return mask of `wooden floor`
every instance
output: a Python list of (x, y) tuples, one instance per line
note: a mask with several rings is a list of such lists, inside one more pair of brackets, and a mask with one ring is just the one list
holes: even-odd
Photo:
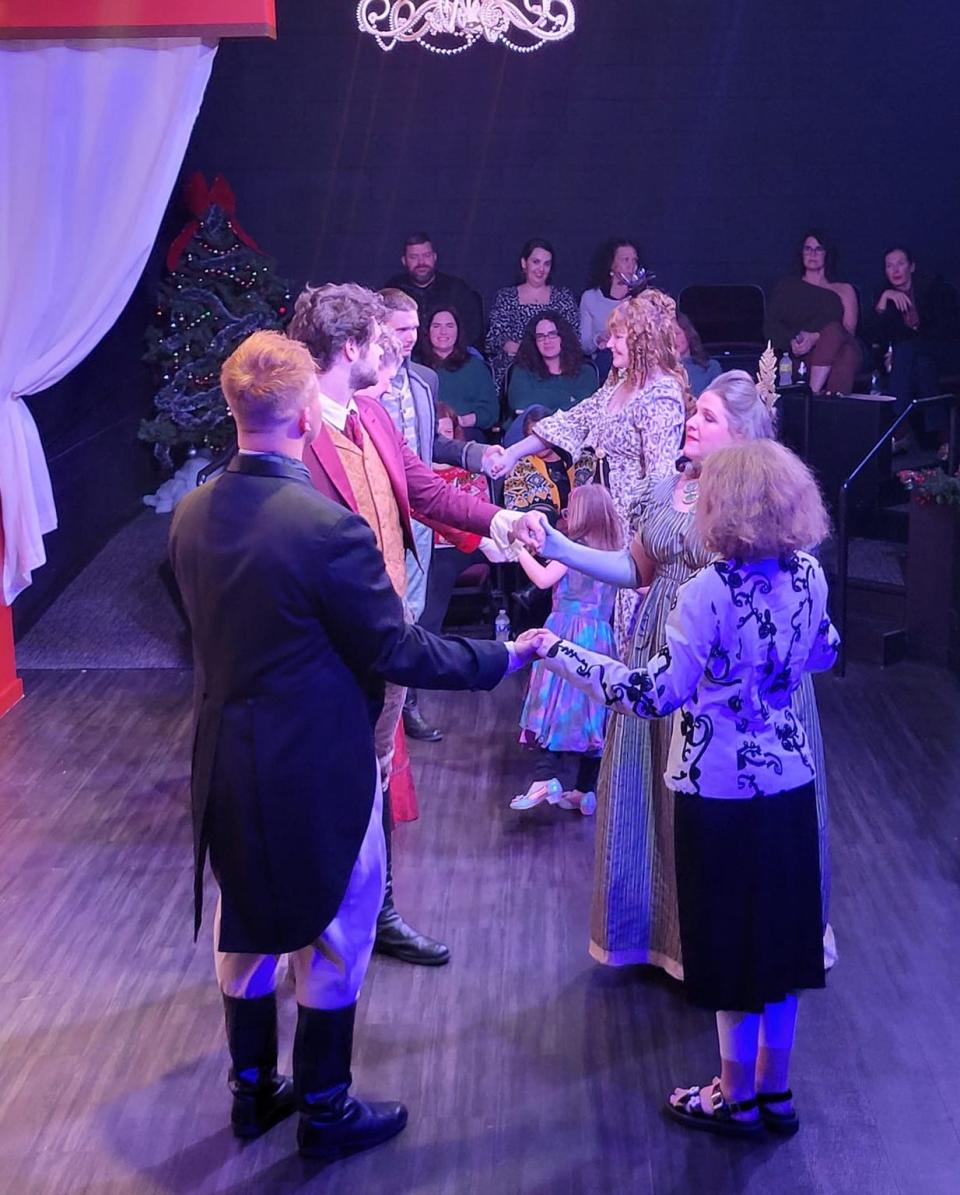
[[(658, 1106), (674, 1083), (708, 1080), (716, 1067), (712, 1019), (688, 1007), (672, 983), (637, 969), (614, 972), (593, 965), (585, 952), (594, 824), (578, 815), (547, 809), (511, 814), (506, 801), (528, 783), (523, 753), (514, 744), (521, 683), (514, 677), (494, 695), (426, 695), (422, 705), (448, 732), (442, 745), (415, 745), (424, 816), (398, 833), (398, 891), (407, 917), (450, 943), (454, 961), (438, 971), (375, 959), (362, 999), (354, 1072), (358, 1091), (374, 1097), (401, 1097), (410, 1107), (409, 1129), (389, 1146), (322, 1170), (295, 1157), (293, 1121), (243, 1148), (229, 1134), (222, 1019), (207, 940), (191, 945), (187, 778), (189, 674), (177, 671), (28, 673), (27, 699), (0, 723), (0, 1191), (18, 1195), (323, 1192), (530, 1195), (589, 1192), (957, 1195), (960, 1183), (960, 692), (946, 672), (904, 664), (886, 672), (852, 666), (846, 681), (827, 676), (820, 685), (831, 786), (835, 886), (832, 918), (842, 956), (826, 991), (804, 1000), (794, 1079), (804, 1127), (794, 1140), (741, 1144), (688, 1133), (662, 1120)], [(281, 1047), (288, 1054), (294, 1008), (285, 992)]]

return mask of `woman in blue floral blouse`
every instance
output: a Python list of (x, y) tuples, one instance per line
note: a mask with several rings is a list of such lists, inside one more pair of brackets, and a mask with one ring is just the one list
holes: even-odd
[(703, 1087), (677, 1088), (666, 1104), (669, 1116), (690, 1127), (739, 1136), (761, 1132), (794, 1133), (799, 1126), (788, 1083), (799, 989), (824, 987), (824, 980), (814, 757), (803, 726), (791, 710), (791, 697), (805, 673), (831, 668), (840, 642), (826, 612), (827, 584), (817, 560), (805, 550), (823, 540), (829, 524), (815, 481), (801, 460), (773, 440), (759, 440), (717, 451), (704, 461), (696, 519), (698, 531), (717, 558), (680, 587), (666, 626), (664, 647), (643, 668), (635, 669), (542, 632), (532, 632), (549, 667), (613, 710), (648, 719), (678, 710), (664, 780), (676, 794), (675, 829), (677, 880), (686, 990), (693, 1003), (716, 1012), (721, 1061), (721, 1075)]

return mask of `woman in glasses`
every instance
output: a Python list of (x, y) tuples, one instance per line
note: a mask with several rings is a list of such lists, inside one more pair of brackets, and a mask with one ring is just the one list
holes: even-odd
[(577, 335), (567, 319), (556, 310), (549, 309), (528, 322), (521, 340), (514, 366), (509, 375), (507, 398), (511, 410), (518, 414), (535, 405), (546, 407), (549, 413), (569, 409), (597, 388), (596, 368), (584, 360)]
[(813, 392), (851, 393), (862, 355), (856, 332), (859, 315), (857, 294), (852, 284), (836, 280), (836, 256), (832, 245), (819, 231), (811, 230), (801, 239), (798, 273), (780, 279), (773, 292), (767, 309), (766, 332), (778, 355), (788, 351), (796, 362), (804, 362), (809, 370), (809, 384)]

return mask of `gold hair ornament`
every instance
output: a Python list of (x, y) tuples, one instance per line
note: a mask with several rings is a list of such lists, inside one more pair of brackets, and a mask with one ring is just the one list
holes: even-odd
[(776, 388), (777, 370), (777, 357), (769, 340), (760, 358), (756, 386), (757, 393), (768, 410), (772, 411), (779, 398)]

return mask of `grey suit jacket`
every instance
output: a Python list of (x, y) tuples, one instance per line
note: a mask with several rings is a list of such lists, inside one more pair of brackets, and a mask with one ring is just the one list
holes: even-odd
[(457, 466), (476, 472), (480, 472), (485, 445), (472, 441), (457, 441), (438, 434), (436, 408), (439, 380), (435, 371), (428, 367), (409, 361), (407, 366), (417, 421), (417, 430), (421, 457), (427, 465), (432, 467), (434, 463)]

